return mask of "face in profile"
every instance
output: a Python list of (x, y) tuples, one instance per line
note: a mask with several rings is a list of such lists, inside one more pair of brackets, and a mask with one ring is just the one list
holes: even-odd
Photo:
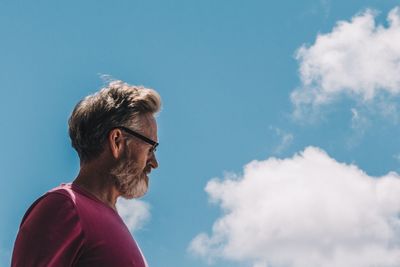
[[(135, 137), (129, 136), (132, 138), (130, 142), (126, 142), (126, 146), (127, 148), (117, 165), (112, 171), (111, 174), (114, 178), (117, 188), (123, 197), (129, 199), (142, 197), (147, 192), (149, 183), (149, 178), (148, 176), (152, 168), (157, 168), (158, 164), (154, 152), (154, 147), (148, 143)], [(144, 130), (146, 135), (153, 140), (157, 140), (157, 127), (156, 122), (153, 116), (144, 116), (143, 119)]]

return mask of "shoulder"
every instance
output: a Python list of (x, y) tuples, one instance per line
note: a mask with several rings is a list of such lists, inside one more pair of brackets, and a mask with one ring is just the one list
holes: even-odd
[(77, 215), (75, 206), (73, 198), (66, 192), (63, 190), (57, 190), (48, 192), (36, 200), (30, 207), (27, 211), (22, 220), (21, 226), (27, 221), (43, 221), (43, 220), (50, 221), (56, 220), (58, 218), (63, 219), (63, 221), (69, 217)]
[(76, 206), (76, 197), (75, 193), (71, 188), (71, 184), (62, 184), (57, 187), (50, 190), (40, 197), (29, 207), (24, 216), (21, 222), (21, 228), (27, 220), (31, 222), (39, 220), (46, 220), (47, 222), (55, 220), (59, 218), (64, 220), (72, 216), (77, 217)]
[(33, 203), (26, 213), (21, 223), (14, 246), (13, 256), (12, 261), (14, 266), (71, 266), (71, 262), (75, 260), (84, 244), (84, 236), (79, 217), (73, 200), (67, 192), (58, 190), (54, 190), (46, 193)]
[(76, 200), (77, 194), (72, 188), (71, 184), (61, 184), (61, 185), (48, 191), (45, 195), (61, 195), (69, 199), (74, 203), (76, 203)]

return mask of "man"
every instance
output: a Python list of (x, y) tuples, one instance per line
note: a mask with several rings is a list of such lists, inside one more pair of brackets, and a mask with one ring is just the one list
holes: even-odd
[(146, 260), (117, 212), (116, 205), (117, 198), (121, 196), (128, 199), (141, 197), (146, 193), (149, 181), (148, 174), (159, 165), (154, 154), (157, 146), (157, 127), (154, 115), (160, 110), (161, 100), (157, 92), (147, 88), (131, 86), (120, 81), (114, 81), (100, 91), (81, 100), (75, 107), (69, 120), (69, 133), (72, 143), (80, 158), (80, 171), (73, 183), (65, 184), (51, 190), (34, 202), (23, 217), (15, 243), (11, 265), (16, 267), (25, 266), (115, 266), (122, 267), (126, 266), (143, 267), (147, 266)]

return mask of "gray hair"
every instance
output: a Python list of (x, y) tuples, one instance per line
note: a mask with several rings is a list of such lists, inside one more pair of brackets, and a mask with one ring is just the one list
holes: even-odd
[(102, 152), (109, 132), (113, 128), (119, 126), (129, 126), (140, 132), (142, 127), (139, 122), (139, 117), (145, 113), (155, 114), (160, 110), (161, 104), (161, 100), (160, 96), (155, 90), (138, 86), (133, 86), (121, 81), (112, 81), (104, 88), (94, 94), (87, 96), (76, 105), (68, 121), (69, 127), (69, 134), (73, 148), (77, 151), (81, 162), (87, 162), (96, 157)]

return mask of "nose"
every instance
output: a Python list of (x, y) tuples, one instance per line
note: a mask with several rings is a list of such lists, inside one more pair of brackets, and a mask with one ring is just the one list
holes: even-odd
[(157, 161), (155, 153), (154, 152), (151, 154), (150, 163), (149, 161), (150, 166), (154, 169), (158, 168), (158, 161)]

